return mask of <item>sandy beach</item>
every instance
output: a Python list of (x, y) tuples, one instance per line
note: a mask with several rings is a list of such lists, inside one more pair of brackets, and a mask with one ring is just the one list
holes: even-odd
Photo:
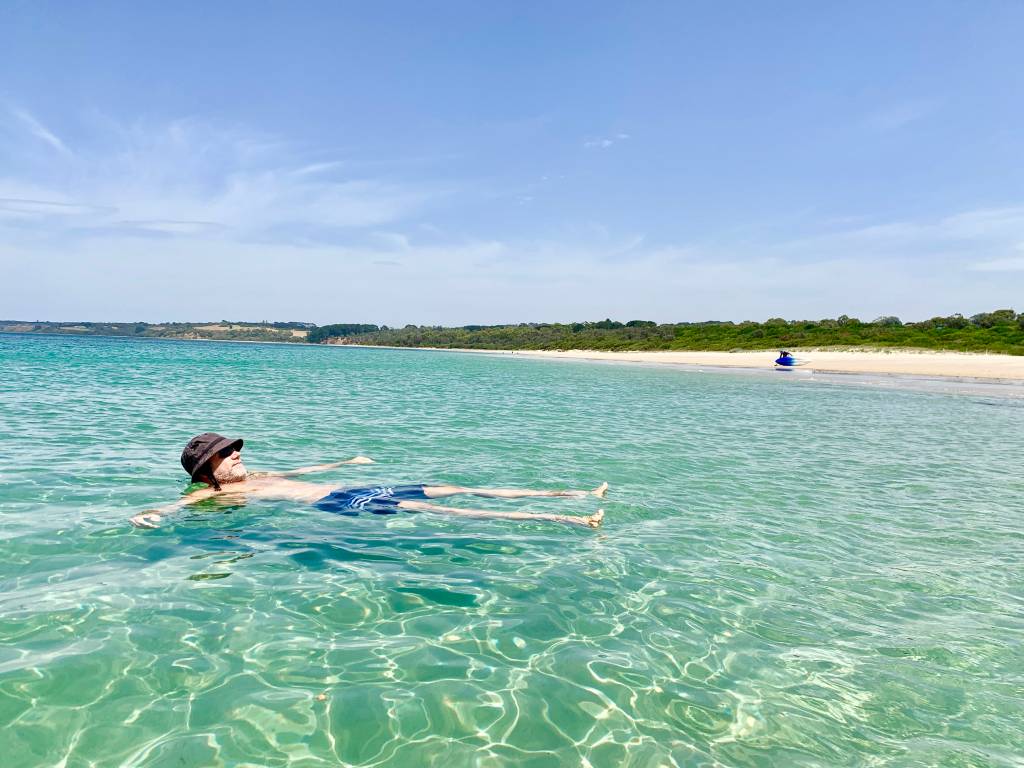
[[(966, 378), (991, 380), (1024, 381), (1024, 356), (924, 351), (866, 351), (862, 350), (836, 351), (792, 350), (799, 359), (808, 361), (801, 369), (832, 373), (883, 374)], [(771, 368), (777, 353), (770, 351), (748, 352), (611, 352), (571, 350), (567, 351), (517, 351), (515, 355), (609, 361), (748, 368)]]
[[(804, 350), (793, 348), (791, 352), (799, 359), (807, 362), (797, 370), (825, 373), (899, 375), (1024, 383), (1024, 356), (907, 350)], [(484, 350), (462, 349), (452, 351), (548, 358), (585, 360), (607, 362), (707, 366), (767, 370), (772, 369), (777, 351), (718, 352), (680, 351), (620, 352), (585, 350), (547, 351), (529, 350)]]

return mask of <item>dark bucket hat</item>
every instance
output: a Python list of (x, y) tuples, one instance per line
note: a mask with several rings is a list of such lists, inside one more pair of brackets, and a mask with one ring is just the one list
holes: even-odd
[(220, 451), (229, 447), (239, 451), (243, 446), (242, 438), (234, 439), (228, 438), (216, 433), (203, 433), (191, 439), (181, 455), (181, 464), (193, 481), (197, 481), (197, 475), (202, 471), (209, 460)]

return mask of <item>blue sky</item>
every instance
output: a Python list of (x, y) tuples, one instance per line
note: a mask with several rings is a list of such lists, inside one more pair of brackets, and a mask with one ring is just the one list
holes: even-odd
[(0, 14), (0, 319), (150, 321), (223, 319), (446, 324), (639, 318), (667, 321), (897, 315), (910, 319), (1024, 304), (1024, 3), (977, 2), (826, 3), (259, 3), (4, 3)]

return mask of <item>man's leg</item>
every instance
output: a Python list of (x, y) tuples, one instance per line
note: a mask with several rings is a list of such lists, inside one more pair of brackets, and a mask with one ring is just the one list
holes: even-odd
[(599, 510), (594, 514), (586, 517), (539, 513), (494, 511), (454, 508), (414, 501), (400, 501), (397, 506), (410, 511), (431, 512), (468, 517), (498, 519), (519, 520), (548, 521), (598, 528), (602, 523), (605, 511)]
[(604, 497), (608, 487), (606, 482), (592, 490), (564, 490), (556, 491), (546, 490), (473, 488), (449, 485), (439, 486), (423, 486), (423, 492), (429, 498), (442, 498), (455, 495), (467, 494), (490, 498), (503, 498), (512, 499), (532, 497), (565, 497), (582, 498), (590, 495), (600, 498)]

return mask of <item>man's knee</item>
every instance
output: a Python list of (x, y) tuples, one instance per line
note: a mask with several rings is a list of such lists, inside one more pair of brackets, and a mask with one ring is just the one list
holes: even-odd
[(410, 511), (421, 511), (430, 509), (431, 505), (422, 502), (406, 500), (398, 502), (397, 506), (402, 509)]
[(448, 485), (440, 486), (424, 486), (423, 493), (429, 498), (435, 498), (454, 495), (465, 492), (465, 489), (458, 486)]

